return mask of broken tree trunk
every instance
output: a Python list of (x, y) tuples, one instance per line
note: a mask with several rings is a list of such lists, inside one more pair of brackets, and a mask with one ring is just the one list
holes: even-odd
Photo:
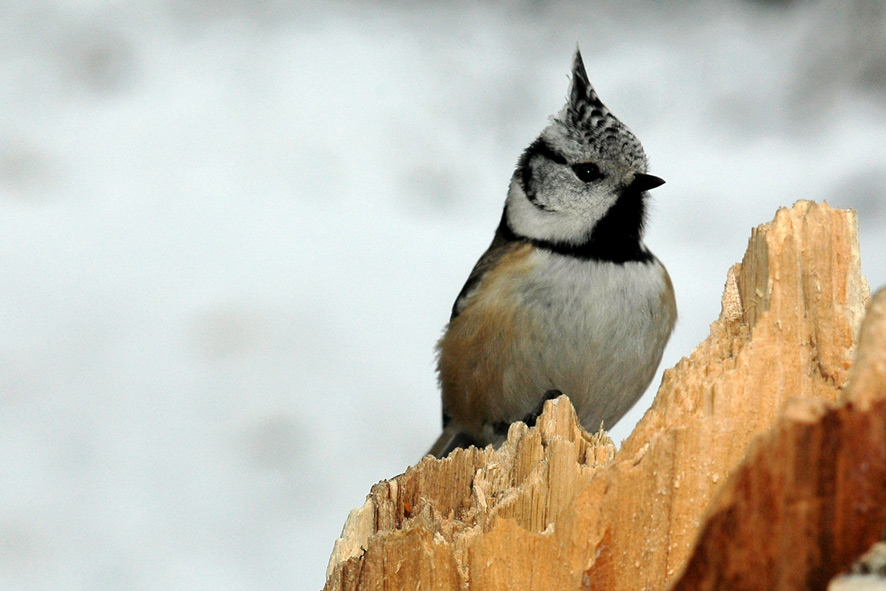
[(582, 430), (566, 397), (547, 403), (535, 429), (515, 423), (501, 449), (461, 449), (442, 460), (427, 458), (398, 477), (374, 485), (364, 505), (350, 514), (328, 566), (326, 590), (425, 589), (453, 590), (556, 589), (820, 589), (880, 536), (886, 511), (886, 291), (875, 297), (861, 336), (855, 366), (856, 334), (864, 312), (868, 289), (860, 273), (855, 213), (800, 201), (791, 209), (780, 209), (774, 221), (754, 229), (743, 261), (729, 270), (720, 318), (712, 324), (709, 337), (665, 375), (653, 405), (618, 452), (603, 432), (592, 437)]

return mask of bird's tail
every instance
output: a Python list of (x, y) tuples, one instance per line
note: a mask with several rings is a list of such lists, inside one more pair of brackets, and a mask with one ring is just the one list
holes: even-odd
[(445, 457), (455, 449), (468, 447), (472, 445), (477, 445), (475, 439), (463, 432), (455, 422), (452, 421), (444, 428), (442, 433), (426, 455), (432, 455), (438, 459)]

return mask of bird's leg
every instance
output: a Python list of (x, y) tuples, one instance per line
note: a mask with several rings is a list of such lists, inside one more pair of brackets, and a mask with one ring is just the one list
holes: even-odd
[(545, 393), (535, 408), (529, 413), (524, 416), (522, 420), (526, 425), (531, 427), (535, 426), (537, 419), (542, 413), (545, 402), (549, 400), (552, 400), (562, 395), (561, 391), (556, 389), (552, 389), (545, 392)]

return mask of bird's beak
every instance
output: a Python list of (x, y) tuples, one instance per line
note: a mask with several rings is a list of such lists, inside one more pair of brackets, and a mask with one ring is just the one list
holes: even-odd
[(665, 182), (662, 178), (652, 175), (640, 173), (635, 175), (630, 185), (631, 188), (641, 192), (651, 190), (664, 184)]

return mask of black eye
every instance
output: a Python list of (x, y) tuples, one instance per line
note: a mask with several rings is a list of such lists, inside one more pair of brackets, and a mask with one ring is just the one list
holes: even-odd
[(584, 162), (582, 163), (575, 164), (571, 167), (578, 179), (583, 182), (587, 183), (599, 180), (604, 176), (596, 164), (589, 162)]

